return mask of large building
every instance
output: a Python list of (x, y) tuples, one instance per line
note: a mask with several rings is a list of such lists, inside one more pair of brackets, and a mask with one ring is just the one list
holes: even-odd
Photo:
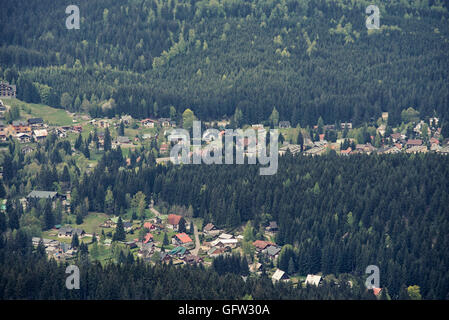
[(5, 82), (0, 82), (0, 98), (15, 98), (16, 96), (16, 86), (14, 85), (9, 85), (9, 83)]

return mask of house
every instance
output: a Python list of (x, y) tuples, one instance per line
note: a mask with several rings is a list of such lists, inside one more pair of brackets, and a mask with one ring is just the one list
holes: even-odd
[(24, 146), (21, 150), (22, 154), (24, 154), (25, 155), (30, 153), (34, 151), (34, 149), (32, 147), (28, 146)]
[(33, 131), (33, 135), (36, 140), (37, 141), (41, 141), (45, 139), (47, 137), (48, 133), (46, 129), (42, 129), (40, 130), (35, 130)]
[(319, 286), (321, 284), (322, 278), (321, 276), (317, 275), (308, 274), (305, 281), (305, 285), (312, 285)]
[(194, 243), (192, 239), (185, 233), (180, 233), (173, 236), (172, 240), (172, 244), (177, 245), (179, 245), (187, 247), (193, 247), (194, 245)]
[(17, 133), (31, 133), (31, 128), (32, 127), (28, 126), (27, 122), (19, 120), (12, 122), (12, 126), (16, 134)]
[(261, 263), (257, 262), (258, 263), (254, 263), (251, 265), (249, 267), (250, 272), (251, 272), (255, 273), (260, 272), (262, 265)]
[(73, 126), (71, 127), (71, 131), (75, 133), (81, 133), (83, 129), (82, 126), (78, 125)]
[(154, 236), (150, 233), (147, 233), (144, 238), (143, 243), (146, 244), (153, 241), (154, 240)]
[(274, 245), (273, 243), (266, 241), (261, 240), (257, 240), (253, 242), (254, 247), (255, 245), (256, 250), (261, 251), (263, 250), (270, 245)]
[(19, 141), (21, 143), (29, 143), (31, 140), (31, 135), (27, 133), (18, 133), (16, 136), (16, 137)]
[(159, 124), (163, 127), (170, 127), (171, 125), (171, 119), (169, 118), (159, 118), (158, 120)]
[(129, 222), (123, 222), (123, 227), (126, 232), (127, 232), (131, 231), (133, 227), (133, 223)]
[(345, 128), (349, 129), (352, 129), (352, 123), (350, 122), (344, 122), (342, 123), (341, 124), (341, 129), (347, 129)]
[(156, 226), (150, 222), (145, 222), (143, 226), (145, 228), (149, 230), (153, 230), (156, 229)]
[(169, 214), (168, 217), (167, 223), (169, 228), (170, 228), (176, 231), (179, 229), (179, 224), (183, 218), (182, 216), (173, 214)]
[(214, 236), (218, 234), (219, 234), (220, 230), (218, 230), (214, 224), (210, 223), (208, 223), (203, 229), (203, 233), (206, 235)]
[(409, 139), (406, 144), (407, 146), (407, 148), (415, 146), (421, 146), (423, 142), (422, 141), (421, 139)]
[(31, 118), (27, 120), (29, 126), (31, 126), (31, 128), (40, 128), (44, 126), (44, 122), (42, 118)]
[(415, 153), (413, 154), (420, 153), (427, 153), (428, 151), (427, 146), (423, 145), (419, 146), (413, 146), (407, 149), (406, 152), (407, 153)]
[(382, 112), (382, 115), (381, 116), (383, 121), (387, 121), (388, 119), (389, 113), (387, 112)]
[(379, 297), (382, 291), (382, 288), (373, 287), (372, 290), (373, 290), (373, 294), (377, 297)]
[(268, 226), (266, 228), (265, 227), (266, 231), (273, 232), (277, 232), (278, 230), (278, 226), (276, 221), (270, 221)]
[(116, 144), (127, 144), (131, 143), (130, 139), (128, 138), (130, 137), (124, 136), (118, 136), (116, 140)]
[(185, 256), (184, 261), (188, 264), (198, 264), (203, 262), (203, 258), (200, 257), (195, 255), (189, 254)]
[(277, 259), (278, 256), (281, 250), (281, 248), (279, 247), (270, 245), (265, 249), (261, 252), (265, 254), (269, 257), (269, 258), (273, 260)]
[(71, 238), (76, 234), (81, 238), (85, 236), (86, 232), (82, 229), (75, 228), (69, 227), (63, 227), (58, 230), (58, 237), (65, 238)]
[(277, 269), (274, 274), (273, 273), (272, 280), (273, 282), (284, 281), (289, 281), (289, 278), (287, 274), (283, 271), (279, 269)]
[(27, 197), (28, 201), (35, 199), (49, 199), (54, 200), (58, 197), (58, 193), (57, 192), (49, 191), (42, 191), (34, 190), (30, 192)]
[(212, 248), (208, 250), (207, 255), (210, 257), (215, 257), (220, 255), (224, 253), (225, 253), (225, 248), (213, 247)]
[(14, 85), (10, 85), (8, 84), (10, 83), (1, 81), (0, 84), (0, 98), (15, 98), (16, 96), (16, 86)]
[(143, 140), (148, 140), (152, 138), (151, 134), (143, 134), (142, 137)]
[(290, 122), (288, 121), (280, 121), (279, 124), (279, 128), (290, 128), (291, 126)]
[(157, 123), (157, 120), (152, 120), (154, 119), (146, 118), (148, 119), (144, 119), (140, 121), (142, 126), (144, 126), (150, 128), (154, 128)]
[(120, 120), (125, 124), (123, 125), (129, 125), (133, 119), (132, 116), (128, 115), (123, 115)]

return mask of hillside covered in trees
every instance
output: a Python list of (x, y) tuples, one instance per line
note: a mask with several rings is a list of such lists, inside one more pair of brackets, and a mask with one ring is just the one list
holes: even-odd
[(232, 116), (238, 110), (242, 112), (242, 123), (252, 123), (266, 120), (275, 106), (279, 112), (280, 118), (302, 126), (315, 124), (320, 115), (326, 123), (351, 120), (356, 124), (378, 117), (381, 111), (389, 111), (391, 125), (400, 122), (400, 110), (412, 107), (419, 111), (422, 118), (435, 115), (448, 119), (449, 102), (448, 75), (449, 37), (447, 23), (449, 16), (447, 2), (435, 0), (423, 1), (402, 0), (374, 1), (381, 11), (380, 30), (367, 30), (365, 25), (367, 1), (331, 0), (264, 0), (260, 1), (226, 0), (128, 0), (78, 1), (81, 18), (79, 30), (68, 30), (65, 25), (67, 1), (55, 4), (53, 0), (4, 0), (0, 17), (0, 77), (17, 85), (19, 99), (70, 109), (88, 111), (93, 115), (110, 115), (126, 113), (138, 117), (169, 116), (171, 105), (181, 114), (189, 106), (201, 120)]

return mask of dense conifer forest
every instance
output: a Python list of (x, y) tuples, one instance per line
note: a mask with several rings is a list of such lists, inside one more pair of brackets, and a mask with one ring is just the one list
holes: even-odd
[(448, 119), (449, 93), (447, 84), (449, 53), (447, 21), (449, 17), (447, 2), (434, 0), (424, 1), (375, 1), (381, 12), (381, 29), (367, 31), (365, 8), (372, 2), (341, 0), (286, 0), (264, 1), (218, 0), (187, 0), (79, 1), (81, 18), (79, 30), (67, 30), (65, 26), (65, 8), (69, 3), (61, 2), (55, 5), (53, 0), (30, 1), (26, 0), (4, 0), (0, 17), (1, 36), (0, 43), (0, 77), (18, 85), (19, 98), (26, 101), (39, 102), (68, 109), (89, 111), (93, 115), (110, 115), (127, 113), (136, 117), (169, 116), (170, 105), (181, 113), (189, 106), (201, 120), (232, 116), (237, 110), (242, 112), (242, 123), (252, 123), (266, 120), (274, 107), (280, 112), (280, 118), (302, 126), (315, 124), (320, 115), (328, 123), (351, 120), (356, 124), (368, 121), (383, 111), (389, 111), (391, 124), (400, 123), (400, 111), (412, 106), (424, 116), (438, 115)]
[[(331, 150), (316, 158), (288, 152), (280, 158), (276, 175), (259, 176), (259, 165), (190, 165), (156, 164), (156, 159), (162, 140), (156, 135), (149, 143), (123, 151), (118, 143), (113, 146), (110, 130), (106, 128), (101, 152), (96, 129), (73, 142), (51, 133), (28, 153), (11, 136), (2, 141), (0, 199), (8, 199), (0, 211), (0, 299), (376, 299), (372, 291), (365, 289), (366, 266), (379, 265), (382, 293), (377, 299), (409, 299), (414, 285), (422, 299), (449, 299), (449, 163), (446, 156), (431, 152), (424, 154), (356, 154), (344, 157)], [(385, 130), (403, 126), (405, 108), (424, 118), (438, 117), (443, 125), (439, 142), (448, 138), (449, 118), (449, 16), (447, 0), (405, 0), (375, 1), (381, 11), (380, 30), (367, 30), (365, 23), (369, 1), (333, 0), (78, 0), (81, 15), (80, 30), (68, 30), (65, 25), (67, 1), (41, 0), (3, 0), (0, 15), (0, 80), (16, 85), (19, 102), (39, 103), (79, 114), (89, 113), (93, 118), (129, 114), (136, 119), (170, 117), (178, 120), (188, 107), (200, 120), (232, 119), (232, 127), (258, 123), (270, 125), (270, 117), (276, 109), (278, 120), (289, 120), (294, 131), (313, 132), (312, 127), (349, 121), (367, 143), (374, 139), (366, 128), (384, 112), (389, 112)], [(242, 255), (219, 256), (206, 267), (200, 264), (177, 266), (160, 262), (148, 263), (122, 250), (113, 261), (100, 263), (91, 257), (85, 244), (77, 245), (76, 262), (81, 271), (81, 290), (65, 289), (65, 264), (48, 258), (41, 244), (34, 249), (31, 239), (71, 219), (80, 225), (93, 211), (109, 217), (128, 215), (138, 192), (159, 205), (184, 210), (197, 219), (228, 231), (243, 230)], [(265, 266), (276, 267), (296, 275), (321, 274), (328, 276), (320, 287), (274, 282), (263, 270), (260, 276), (248, 271), (254, 241), (263, 239), (267, 225), (274, 220), (279, 228), (273, 239), (282, 249), (276, 261), (265, 261), (262, 255), (258, 258)], [(67, 216), (59, 202), (29, 200), (25, 209), (21, 201), (33, 189), (71, 194)], [(25, 104), (8, 111), (9, 124), (28, 108)], [(126, 236), (120, 217), (120, 234), (112, 240), (125, 240)], [(125, 127), (139, 141), (135, 128)], [(302, 134), (297, 134), (301, 150), (304, 142)], [(356, 144), (345, 139), (345, 149)], [(124, 136), (125, 126), (122, 122), (119, 129)], [(316, 130), (313, 141), (321, 139)]]

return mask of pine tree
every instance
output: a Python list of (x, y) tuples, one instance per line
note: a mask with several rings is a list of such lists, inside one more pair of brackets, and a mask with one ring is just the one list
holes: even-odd
[(117, 224), (115, 234), (114, 232), (113, 240), (116, 241), (124, 241), (126, 238), (126, 234), (124, 229), (123, 224), (121, 217), (119, 217)]

